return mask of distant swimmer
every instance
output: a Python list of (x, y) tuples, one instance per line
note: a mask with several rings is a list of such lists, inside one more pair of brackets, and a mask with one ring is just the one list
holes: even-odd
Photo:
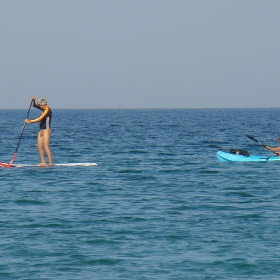
[(25, 118), (25, 123), (35, 123), (40, 122), (40, 130), (38, 133), (37, 142), (37, 146), (41, 160), (41, 162), (37, 165), (40, 166), (46, 166), (46, 165), (44, 154), (44, 150), (46, 153), (48, 158), (49, 164), (47, 165), (51, 166), (53, 165), (52, 158), (52, 154), (50, 149), (49, 146), (51, 131), (51, 126), (52, 112), (48, 105), (47, 104), (47, 100), (44, 98), (40, 98), (36, 104), (35, 102), (36, 98), (33, 96), (31, 97), (32, 101), (32, 106), (36, 108), (41, 110), (41, 116), (38, 118), (32, 120), (26, 119)]

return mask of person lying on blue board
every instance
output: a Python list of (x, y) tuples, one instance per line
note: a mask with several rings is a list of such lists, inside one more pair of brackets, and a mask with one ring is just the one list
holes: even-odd
[(44, 98), (40, 98), (36, 104), (35, 102), (36, 98), (33, 96), (31, 97), (32, 101), (32, 105), (33, 107), (41, 110), (41, 116), (33, 120), (25, 119), (25, 123), (29, 124), (34, 123), (40, 122), (40, 129), (38, 133), (37, 142), (37, 146), (41, 160), (41, 162), (37, 165), (40, 166), (46, 166), (46, 165), (44, 154), (44, 150), (46, 153), (48, 158), (49, 164), (47, 165), (51, 166), (53, 165), (52, 158), (52, 154), (50, 149), (49, 146), (51, 131), (51, 126), (52, 112), (50, 108), (47, 104), (47, 100)]

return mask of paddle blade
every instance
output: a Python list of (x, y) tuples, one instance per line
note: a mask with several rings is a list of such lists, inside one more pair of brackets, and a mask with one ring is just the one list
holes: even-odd
[(11, 167), (11, 165), (7, 163), (0, 162), (0, 167), (9, 168)]
[(268, 146), (258, 141), (257, 139), (250, 135), (246, 135), (248, 138), (256, 142), (260, 145), (265, 147)]
[(3, 167), (8, 168), (12, 167), (12, 164), (16, 157), (17, 153), (14, 153), (14, 154), (10, 162), (8, 163), (6, 163), (0, 162), (0, 167)]
[(258, 143), (259, 143), (259, 141), (253, 137), (254, 136), (248, 135), (246, 134), (247, 137), (252, 140)]
[(16, 157), (17, 153), (15, 152), (10, 162), (9, 163), (10, 167), (11, 166)]

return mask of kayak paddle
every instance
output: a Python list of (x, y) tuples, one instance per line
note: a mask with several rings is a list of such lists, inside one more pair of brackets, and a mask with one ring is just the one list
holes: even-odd
[(248, 138), (256, 142), (260, 145), (265, 147), (268, 145), (263, 144), (257, 140), (257, 139), (250, 135), (246, 135)]

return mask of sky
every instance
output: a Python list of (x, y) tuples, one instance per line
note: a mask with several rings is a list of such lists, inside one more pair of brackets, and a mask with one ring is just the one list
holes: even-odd
[(168, 108), (261, 108), (280, 107), (280, 32), (280, 0), (76, 0), (0, 0), (0, 109), (24, 109), (29, 107), (31, 96), (46, 98), (50, 107), (55, 109)]

